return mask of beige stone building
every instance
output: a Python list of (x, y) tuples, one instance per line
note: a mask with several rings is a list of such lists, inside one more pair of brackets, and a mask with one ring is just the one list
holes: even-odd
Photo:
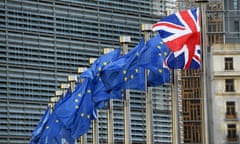
[(212, 143), (217, 144), (239, 144), (240, 142), (239, 138), (240, 132), (240, 114), (239, 116), (240, 108), (240, 65), (239, 67), (240, 61), (240, 44), (214, 44), (211, 48), (211, 59), (210, 59), (212, 67), (209, 67), (211, 80), (211, 105), (208, 109), (212, 111), (209, 116), (213, 115), (212, 116), (212, 120), (209, 125), (211, 126), (210, 130), (212, 135)]

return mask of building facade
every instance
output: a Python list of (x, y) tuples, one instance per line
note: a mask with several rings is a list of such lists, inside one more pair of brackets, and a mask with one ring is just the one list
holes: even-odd
[(209, 54), (209, 77), (211, 85), (208, 86), (211, 88), (208, 94), (208, 100), (209, 142), (215, 144), (234, 144), (239, 143), (239, 117), (237, 113), (239, 110), (239, 101), (239, 68), (237, 64), (239, 62), (240, 30), (239, 19), (240, 21), (239, 8), (240, 4), (238, 0), (218, 0), (212, 1), (207, 5), (207, 27), (208, 47), (207, 47)]
[(240, 69), (238, 65), (240, 61), (240, 54), (239, 50), (240, 48), (240, 44), (216, 44), (211, 47), (212, 51), (211, 52), (211, 66), (212, 64), (211, 72), (212, 70), (211, 77), (212, 82), (211, 85), (212, 89), (211, 93), (212, 99), (212, 105), (211, 110), (212, 108), (213, 114), (212, 127), (213, 139), (212, 143), (217, 144), (235, 144), (240, 143), (239, 137), (240, 133), (240, 124), (239, 126), (240, 118), (238, 113), (240, 110), (240, 91), (239, 87), (240, 83), (240, 72), (239, 74)]
[[(159, 3), (153, 0), (145, 1), (132, 0), (119, 2), (120, 1), (111, 1), (99, 0), (95, 1), (83, 0), (79, 1), (71, 0), (67, 1), (63, 0), (17, 0), (1, 0), (0, 5), (0, 86), (0, 143), (20, 143), (24, 144), (29, 142), (33, 130), (47, 107), (50, 98), (54, 96), (56, 90), (60, 89), (60, 85), (67, 82), (67, 76), (71, 74), (77, 74), (77, 67), (89, 67), (89, 58), (96, 58), (103, 54), (103, 48), (116, 48), (120, 47), (119, 36), (126, 35), (131, 37), (131, 43), (129, 43), (129, 49), (134, 47), (143, 36), (139, 25), (144, 23), (151, 24), (157, 22), (163, 14), (155, 11), (166, 11), (165, 7), (155, 7)], [(165, 85), (152, 90), (152, 102), (153, 112), (152, 121), (153, 141), (156, 143), (171, 143), (172, 139), (171, 134), (172, 130), (171, 121), (171, 91), (170, 86)], [(145, 143), (146, 139), (145, 116), (145, 101), (144, 94), (137, 92), (132, 92), (130, 97), (131, 107), (131, 135), (132, 143)], [(118, 100), (113, 108), (114, 112), (114, 142), (122, 143), (124, 139), (123, 114), (122, 102)], [(107, 139), (107, 114), (106, 110), (101, 110), (98, 117), (99, 139), (99, 143), (106, 143)], [(92, 140), (91, 131), (86, 137), (90, 144)]]

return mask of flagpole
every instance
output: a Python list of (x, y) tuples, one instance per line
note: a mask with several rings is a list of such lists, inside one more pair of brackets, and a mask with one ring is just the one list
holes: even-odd
[[(113, 138), (114, 132), (113, 116), (113, 100), (111, 99), (110, 98), (107, 104), (107, 114), (108, 126), (107, 124), (108, 134), (107, 132), (108, 136), (107, 143), (109, 144), (113, 144), (114, 142)], [(104, 48), (104, 54), (109, 53), (109, 52), (115, 50), (111, 48)]]
[(72, 93), (75, 89), (75, 87), (77, 80), (77, 76), (75, 75), (69, 75), (68, 77), (68, 81), (70, 88), (70, 89)]
[[(98, 138), (99, 134), (98, 119), (97, 117), (96, 119), (92, 121), (92, 140), (93, 144), (98, 144), (99, 142), (99, 136)], [(92, 64), (93, 64), (96, 59), (97, 58), (90, 58), (89, 61), (90, 66)], [(87, 143), (87, 139), (86, 137), (84, 144)]]
[[(69, 87), (72, 93), (73, 93), (75, 89), (76, 83), (78, 80), (76, 75), (69, 75), (68, 78)], [(77, 140), (75, 140), (75, 143), (77, 143)], [(64, 97), (66, 93), (67, 92), (65, 92)]]
[(172, 121), (173, 139), (172, 137), (173, 144), (183, 144), (184, 142), (184, 134), (183, 115), (182, 98), (182, 84), (181, 69), (174, 69), (173, 72), (172, 76), (173, 74), (172, 95)]
[[(87, 140), (87, 134), (85, 134), (79, 138), (80, 144), (86, 144)], [(88, 69), (85, 67), (79, 67), (78, 70), (78, 74), (80, 74), (84, 72), (84, 71)], [(81, 84), (82, 80), (83, 79), (78, 79), (78, 83), (79, 81)], [(75, 143), (76, 143), (76, 142), (75, 141)]]
[[(153, 125), (152, 122), (152, 97), (151, 92), (152, 94), (152, 88), (151, 88), (147, 86), (148, 76), (149, 71), (146, 68), (145, 73), (145, 87), (146, 91), (145, 94), (145, 98), (146, 104), (145, 102), (146, 108), (146, 142), (147, 144), (151, 144), (153, 143), (153, 139), (152, 126)], [(150, 38), (150, 36), (152, 29), (151, 30), (152, 25), (150, 24), (142, 24), (141, 27), (141, 29), (144, 33), (144, 38), (145, 44)]]
[(63, 95), (63, 92), (60, 90), (56, 90), (55, 92), (55, 96), (58, 97), (59, 100)]
[[(123, 96), (124, 100), (123, 98), (124, 112), (124, 142), (125, 140), (124, 144), (130, 144), (131, 142), (131, 123), (130, 106), (130, 94), (129, 90), (124, 90), (123, 92)], [(127, 54), (128, 50), (128, 43), (131, 42), (130, 36), (120, 36), (120, 41), (122, 48), (122, 50), (123, 54)]]
[(62, 83), (61, 86), (63, 96), (62, 94), (63, 98), (64, 97), (66, 93), (68, 88), (70, 87), (68, 83)]
[(208, 119), (207, 106), (207, 89), (208, 85), (207, 80), (207, 64), (207, 55), (206, 38), (206, 20), (205, 22), (206, 16), (206, 10), (205, 12), (206, 3), (209, 1), (207, 0), (195, 0), (195, 2), (200, 4), (201, 23), (201, 34), (200, 38), (201, 46), (201, 56), (202, 60), (201, 73), (201, 98), (202, 122), (202, 140), (204, 144), (208, 144), (208, 122), (207, 117)]

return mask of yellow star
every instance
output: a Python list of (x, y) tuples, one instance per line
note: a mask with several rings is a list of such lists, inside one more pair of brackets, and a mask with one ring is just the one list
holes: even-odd
[(161, 46), (163, 43), (161, 40), (160, 42)]
[(123, 74), (126, 74), (126, 70), (123, 70)]
[(107, 62), (104, 62), (103, 65), (106, 66), (107, 64)]
[(81, 117), (84, 117), (84, 113), (81, 113)]
[(127, 81), (129, 79), (126, 77), (124, 77), (124, 81)]
[(98, 69), (98, 71), (101, 71), (102, 70), (100, 66)]
[(135, 71), (137, 73), (140, 71), (136, 68)]
[(79, 100), (77, 99), (75, 99), (76, 104)]
[(56, 119), (56, 123), (59, 123), (59, 121), (60, 120)]
[(159, 45), (156, 47), (159, 49), (161, 49), (161, 46)]
[(167, 52), (164, 52), (164, 55), (167, 56)]
[(162, 55), (162, 53), (157, 54), (161, 57)]
[(157, 70), (160, 72), (158, 73), (162, 73), (162, 69)]
[(91, 93), (91, 90), (89, 89), (86, 91), (89, 93)]
[(90, 115), (87, 115), (87, 118), (90, 119)]
[(80, 97), (83, 95), (80, 93), (77, 95)]
[(49, 126), (46, 126), (46, 129), (49, 129)]
[(77, 105), (76, 104), (75, 109), (78, 109), (80, 107)]
[(134, 77), (134, 75), (132, 73), (130, 77), (132, 80)]

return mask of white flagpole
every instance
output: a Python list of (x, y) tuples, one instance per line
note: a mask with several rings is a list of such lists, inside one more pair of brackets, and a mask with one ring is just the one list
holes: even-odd
[[(153, 139), (152, 126), (153, 125), (152, 122), (152, 97), (151, 93), (152, 89), (147, 87), (148, 74), (148, 70), (145, 70), (145, 86), (146, 90), (145, 94), (146, 104), (145, 102), (146, 108), (146, 144), (151, 144), (153, 143)], [(145, 43), (150, 39), (151, 27), (153, 25), (149, 24), (142, 24), (141, 27), (141, 29), (144, 33), (144, 39)]]
[(196, 3), (200, 3), (201, 24), (201, 36), (200, 41), (201, 39), (201, 55), (202, 61), (201, 72), (202, 70), (201, 77), (201, 92), (202, 100), (201, 98), (202, 112), (202, 138), (203, 144), (207, 144), (209, 143), (208, 140), (208, 109), (207, 102), (208, 104), (207, 97), (207, 90), (208, 86), (207, 79), (207, 55), (206, 38), (206, 9), (205, 11), (206, 3), (209, 1), (207, 0), (195, 0)]
[[(124, 100), (123, 98), (124, 112), (124, 142), (125, 140), (124, 144), (131, 144), (131, 122), (130, 105), (130, 94), (129, 90), (124, 90), (123, 94)], [(120, 38), (120, 42), (122, 46), (123, 54), (126, 54), (128, 51), (128, 43), (131, 42), (130, 36), (121, 36)]]

